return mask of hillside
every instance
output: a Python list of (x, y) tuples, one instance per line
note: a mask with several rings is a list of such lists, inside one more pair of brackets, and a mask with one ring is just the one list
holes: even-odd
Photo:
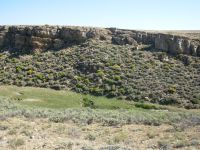
[(107, 29), (76, 27), (35, 26), (2, 26), (0, 29), (0, 45), (1, 49), (0, 60), (0, 81), (1, 85), (8, 85), (27, 86), (51, 88), (56, 90), (69, 89), (80, 93), (89, 94), (100, 96), (114, 97), (131, 101), (156, 103), (164, 105), (175, 105), (179, 107), (192, 108), (200, 108), (200, 76), (200, 58), (199, 56), (200, 52), (199, 39), (192, 39), (183, 36), (160, 33), (156, 33), (139, 31), (123, 30), (113, 28)]

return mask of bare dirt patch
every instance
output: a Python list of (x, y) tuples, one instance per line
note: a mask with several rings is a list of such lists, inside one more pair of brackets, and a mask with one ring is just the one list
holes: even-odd
[(39, 99), (27, 98), (29, 99), (25, 99), (22, 101), (29, 102), (42, 102), (44, 100)]

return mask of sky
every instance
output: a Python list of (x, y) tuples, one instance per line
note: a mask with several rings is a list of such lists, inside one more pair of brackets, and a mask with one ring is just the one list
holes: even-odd
[(200, 0), (0, 0), (0, 25), (46, 25), (44, 24), (53, 25), (70, 25), (81, 26), (104, 27), (113, 27), (131, 29), (158, 30), (200, 30)]

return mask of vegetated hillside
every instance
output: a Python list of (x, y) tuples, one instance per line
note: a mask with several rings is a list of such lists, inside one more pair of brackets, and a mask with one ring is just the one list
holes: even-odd
[(148, 48), (148, 46), (141, 45), (136, 48), (134, 45), (116, 45), (106, 41), (91, 39), (82, 43), (64, 48), (61, 50), (53, 51), (49, 51), (27, 55), (14, 55), (4, 50), (0, 55), (0, 81), (1, 84), (22, 86), (30, 86), (51, 88), (59, 90), (60, 89), (71, 89), (77, 92), (84, 93), (88, 93), (96, 95), (104, 95), (110, 97), (116, 97), (127, 100), (134, 101), (157, 103), (167, 105), (175, 105), (188, 108), (200, 108), (200, 58), (198, 57), (181, 54), (175, 56), (169, 55), (165, 52), (161, 52)]

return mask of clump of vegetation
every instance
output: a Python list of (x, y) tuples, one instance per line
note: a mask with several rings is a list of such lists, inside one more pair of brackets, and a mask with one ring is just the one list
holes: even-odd
[(121, 133), (116, 134), (113, 139), (114, 143), (119, 143), (124, 141), (128, 138), (128, 134), (124, 132), (119, 132)]
[(168, 92), (171, 94), (175, 94), (176, 92), (176, 87), (177, 86), (173, 85), (169, 87)]
[(82, 106), (84, 107), (95, 108), (95, 106), (94, 101), (93, 101), (90, 99), (86, 97), (82, 99)]
[(135, 107), (146, 109), (159, 109), (156, 105), (144, 103), (137, 103), (136, 102)]
[(23, 139), (19, 138), (15, 139), (13, 139), (9, 141), (9, 145), (13, 148), (16, 148), (25, 144), (25, 141)]
[(96, 136), (95, 135), (90, 133), (91, 134), (89, 134), (84, 138), (91, 141), (95, 141), (96, 140)]
[(161, 140), (159, 141), (158, 142), (158, 146), (159, 148), (164, 150), (171, 149), (171, 145), (169, 141), (165, 140)]

